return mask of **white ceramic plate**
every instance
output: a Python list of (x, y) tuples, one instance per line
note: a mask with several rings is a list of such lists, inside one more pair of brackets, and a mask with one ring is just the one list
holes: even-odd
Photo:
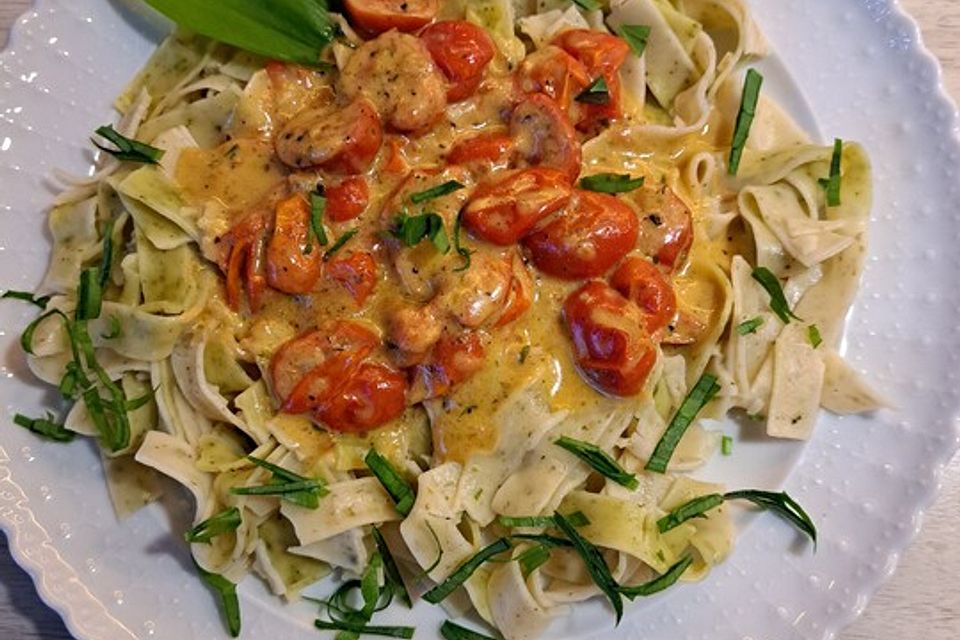
[[(763, 64), (767, 86), (812, 133), (862, 141), (874, 160), (876, 189), (869, 265), (847, 329), (847, 357), (893, 399), (898, 409), (870, 417), (822, 417), (814, 440), (806, 446), (766, 442), (743, 432), (733, 456), (713, 463), (704, 474), (735, 487), (786, 487), (815, 517), (822, 537), (816, 555), (784, 523), (771, 516), (760, 517), (742, 532), (734, 556), (701, 584), (673, 589), (663, 596), (632, 606), (618, 631), (600, 602), (577, 608), (548, 637), (727, 640), (733, 638), (826, 639), (859, 614), (917, 530), (923, 510), (934, 497), (940, 471), (958, 445), (957, 417), (960, 406), (960, 337), (957, 330), (960, 218), (960, 147), (955, 109), (939, 87), (936, 62), (921, 46), (916, 26), (888, 0), (806, 0), (792, 3), (758, 0), (750, 3), (778, 55)], [(192, 510), (180, 492), (120, 525), (114, 519), (93, 445), (80, 442), (67, 446), (43, 443), (10, 424), (14, 412), (37, 414), (54, 395), (30, 381), (15, 340), (31, 316), (32, 310), (9, 302), (0, 307), (4, 424), (0, 425), (0, 519), (15, 559), (34, 577), (40, 596), (61, 613), (72, 632), (80, 639), (224, 637), (213, 598), (193, 575), (186, 547), (178, 539)], [(84, 173), (90, 166), (88, 133), (111, 118), (110, 101), (146, 59), (164, 28), (126, 0), (42, 0), (16, 26), (10, 47), (0, 57), (0, 288), (30, 289), (39, 282), (47, 262), (46, 210), (52, 194), (48, 177), (56, 167)], [(316, 638), (311, 606), (283, 606), (253, 577), (240, 588), (245, 637)], [(416, 608), (417, 638), (434, 638), (441, 614), (437, 608)], [(382, 623), (411, 623), (398, 609)]]

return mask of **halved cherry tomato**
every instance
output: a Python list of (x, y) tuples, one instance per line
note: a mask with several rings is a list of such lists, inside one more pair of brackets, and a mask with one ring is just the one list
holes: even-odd
[(263, 210), (249, 215), (227, 233), (220, 242), (227, 248), (220, 262), (220, 266), (226, 277), (226, 296), (228, 304), (233, 310), (239, 310), (240, 306), (244, 279), (246, 280), (246, 291), (250, 310), (254, 312), (258, 311), (262, 295), (266, 288), (266, 280), (263, 274), (262, 258), (264, 238), (268, 225), (269, 216)]
[(319, 246), (315, 246), (310, 252), (306, 253), (310, 235), (310, 205), (301, 193), (280, 202), (276, 207), (274, 231), (267, 248), (266, 257), (267, 283), (272, 287), (287, 294), (303, 294), (311, 291), (321, 275), (323, 266), (322, 253)]
[(281, 129), (275, 143), (277, 155), (284, 164), (297, 169), (320, 167), (332, 172), (354, 174), (364, 172), (373, 161), (382, 143), (383, 133), (380, 118), (373, 103), (364, 97), (359, 97), (345, 107), (310, 109), (300, 112)]
[(526, 57), (521, 64), (517, 74), (517, 84), (520, 91), (529, 94), (541, 93), (551, 98), (565, 111), (569, 109), (575, 96), (588, 86), (591, 80), (586, 67), (563, 49), (551, 45), (538, 50)]
[(444, 334), (434, 347), (429, 362), (417, 367), (417, 374), (426, 389), (426, 399), (444, 396), (455, 386), (466, 380), (482, 368), (485, 361), (486, 351), (478, 334), (474, 332), (464, 332), (457, 335)]
[(442, 21), (428, 26), (420, 35), (437, 65), (451, 83), (446, 96), (450, 102), (460, 101), (473, 94), (481, 82), (485, 68), (493, 58), (495, 53), (495, 46), (491, 38), (483, 28), (466, 21)]
[(648, 260), (635, 256), (627, 258), (617, 269), (610, 280), (610, 285), (626, 298), (636, 304), (645, 317), (647, 331), (655, 337), (671, 323), (677, 312), (677, 299), (672, 285), (659, 269)]
[(361, 433), (380, 426), (400, 416), (405, 411), (407, 382), (404, 376), (394, 369), (384, 364), (367, 362), (361, 365), (357, 371), (349, 375), (338, 388), (323, 399), (314, 411), (314, 417), (333, 431), (348, 433)]
[(576, 128), (586, 131), (592, 131), (608, 125), (610, 121), (620, 117), (622, 113), (621, 84), (619, 71), (630, 52), (629, 46), (621, 39), (612, 35), (589, 29), (575, 29), (562, 32), (553, 42), (583, 64), (593, 79), (602, 76), (606, 83), (610, 99), (607, 104), (577, 104)]
[(339, 283), (342, 287), (348, 291), (358, 306), (362, 307), (368, 297), (376, 287), (377, 281), (377, 265), (373, 255), (368, 252), (354, 252), (348, 256), (338, 258), (328, 263), (326, 271), (327, 276)]
[(653, 259), (656, 264), (666, 271), (675, 271), (681, 267), (694, 240), (692, 214), (688, 206), (667, 185), (650, 185), (632, 192), (626, 196), (626, 200), (631, 200), (638, 206), (640, 217), (640, 230), (638, 247), (643, 254)]
[(514, 152), (514, 142), (510, 136), (502, 133), (485, 133), (457, 142), (448, 155), (446, 160), (450, 164), (456, 164), (488, 171), (509, 166)]
[(517, 242), (540, 220), (564, 207), (570, 199), (572, 192), (568, 177), (557, 170), (537, 167), (513, 172), (497, 176), (479, 186), (464, 211), (463, 223), (475, 236), (492, 243), (505, 246)]
[(543, 94), (537, 94), (528, 97), (515, 108), (511, 118), (510, 131), (515, 140), (518, 153), (528, 165), (552, 167), (565, 173), (571, 183), (575, 181), (581, 172), (582, 157), (580, 144), (576, 136), (576, 132), (571, 122), (555, 102)]
[(569, 296), (564, 305), (563, 317), (572, 341), (575, 360), (585, 378), (599, 390), (618, 396), (631, 396), (641, 392), (657, 359), (656, 348), (644, 326), (644, 319), (636, 306), (604, 283), (592, 280)]
[(354, 176), (345, 179), (338, 184), (324, 187), (327, 201), (326, 212), (329, 219), (335, 222), (343, 222), (355, 219), (361, 215), (369, 203), (369, 189), (366, 179), (360, 176)]
[(534, 263), (541, 271), (556, 277), (573, 280), (595, 277), (604, 274), (634, 248), (638, 233), (638, 222), (635, 213), (624, 203), (612, 195), (575, 189), (574, 195), (566, 209), (549, 223), (524, 238), (524, 244), (530, 251)]
[(368, 353), (361, 351), (348, 351), (331, 355), (304, 375), (295, 386), (281, 406), (281, 412), (292, 414), (299, 414), (314, 410), (327, 398), (336, 392), (346, 379), (356, 372)]
[(311, 407), (302, 408), (309, 394), (298, 394), (297, 399), (292, 398), (294, 391), (311, 371), (321, 366), (328, 360), (339, 354), (350, 354), (357, 362), (370, 354), (380, 343), (378, 336), (367, 327), (357, 322), (341, 320), (329, 323), (320, 328), (301, 335), (285, 343), (276, 353), (271, 360), (269, 369), (275, 393), (283, 402), (292, 402), (292, 409), (301, 409), (293, 412), (302, 412)]
[(380, 33), (393, 29), (408, 32), (415, 31), (432, 21), (435, 17), (439, 9), (439, 0), (344, 0), (344, 5), (353, 25), (358, 28), (369, 33)]

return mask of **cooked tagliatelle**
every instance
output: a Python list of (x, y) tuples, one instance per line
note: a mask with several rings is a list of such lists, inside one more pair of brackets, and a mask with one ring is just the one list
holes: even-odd
[[(762, 90), (762, 76), (748, 67), (768, 46), (740, 0), (615, 0), (600, 2), (475, 0), (346, 2), (346, 16), (320, 14), (333, 39), (311, 66), (272, 61), (185, 31), (171, 34), (117, 101), (121, 122), (97, 132), (105, 156), (96, 174), (71, 184), (49, 216), (54, 255), (39, 299), (15, 292), (47, 309), (23, 336), (32, 372), (74, 402), (65, 420), (16, 418), (19, 425), (64, 441), (76, 433), (99, 439), (111, 495), (121, 518), (158, 498), (157, 471), (183, 484), (196, 497), (195, 528), (185, 534), (203, 578), (222, 595), (231, 632), (241, 629), (234, 585), (252, 571), (289, 600), (333, 570), (346, 582), (328, 600), (317, 626), (348, 634), (375, 632), (374, 613), (391, 600), (441, 603), (452, 617), (472, 610), (507, 639), (537, 638), (570, 604), (601, 595), (620, 617), (624, 599), (650, 595), (678, 581), (697, 581), (730, 553), (734, 532), (725, 502), (739, 499), (777, 511), (815, 539), (814, 524), (790, 496), (705, 483), (686, 475), (716, 454), (722, 437), (699, 422), (736, 410), (764, 422), (771, 438), (809, 438), (821, 406), (839, 413), (874, 411), (881, 402), (835, 351), (863, 264), (871, 185), (868, 158), (855, 142), (816, 146)], [(449, 622), (441, 631), (446, 638), (475, 637)], [(150, 3), (178, 18), (171, 1)], [(385, 629), (406, 638), (412, 629)]]

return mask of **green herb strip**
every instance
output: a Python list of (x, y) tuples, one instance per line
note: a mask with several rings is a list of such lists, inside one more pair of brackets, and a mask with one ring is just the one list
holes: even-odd
[(593, 444), (563, 436), (554, 442), (554, 444), (572, 453), (598, 473), (614, 482), (635, 491), (639, 487), (639, 483), (635, 475), (627, 472), (605, 451)]
[(588, 86), (579, 94), (575, 98), (576, 101), (584, 104), (607, 105), (611, 103), (611, 98), (607, 84), (602, 74)]
[(323, 217), (326, 210), (327, 202), (326, 198), (319, 192), (314, 192), (310, 194), (310, 205), (311, 209), (310, 220), (310, 230), (311, 232), (308, 236), (308, 242), (305, 251), (308, 254), (312, 252), (314, 238), (321, 247), (325, 247), (330, 243), (323, 222)]
[(391, 234), (398, 238), (406, 247), (414, 247), (428, 237), (440, 254), (448, 254), (451, 247), (444, 225), (443, 219), (435, 213), (426, 213), (421, 215), (413, 216), (402, 214), (396, 218)]
[(621, 587), (619, 592), (631, 600), (637, 597), (644, 597), (653, 595), (666, 589), (675, 584), (686, 570), (693, 563), (693, 557), (688, 555), (672, 566), (662, 575), (646, 583), (640, 585), (629, 587)]
[(728, 169), (730, 175), (734, 176), (737, 174), (742, 156), (756, 112), (759, 96), (763, 82), (763, 76), (752, 68), (747, 71), (740, 107), (737, 117), (732, 143)]
[(432, 604), (438, 604), (455, 591), (484, 563), (495, 556), (507, 551), (511, 548), (509, 540), (505, 538), (500, 538), (467, 560), (453, 573), (447, 579), (424, 594), (423, 599)]
[(588, 11), (595, 11), (599, 10), (603, 7), (598, 0), (573, 0), (575, 4), (583, 10)]
[(346, 232), (337, 239), (333, 245), (324, 255), (323, 261), (328, 261), (338, 252), (343, 249), (346, 244), (360, 232), (356, 229), (354, 229)]
[(102, 307), (102, 292), (100, 284), (100, 271), (95, 268), (89, 268), (81, 271), (77, 305), (75, 312), (75, 319), (79, 321), (92, 320), (99, 317)]
[(224, 616), (230, 635), (235, 638), (240, 635), (241, 627), (241, 616), (238, 597), (236, 591), (236, 585), (220, 575), (208, 572), (195, 563), (197, 569), (202, 578), (219, 596)]
[(570, 541), (577, 552), (582, 558), (591, 577), (610, 602), (615, 612), (617, 625), (623, 616), (623, 604), (618, 584), (614, 579), (602, 555), (598, 549), (579, 534), (576, 529), (563, 515), (556, 513), (554, 517), (558, 527)]
[(817, 530), (811, 518), (797, 502), (785, 492), (778, 493), (756, 490), (743, 490), (728, 493), (724, 495), (724, 500), (746, 500), (762, 509), (772, 511), (789, 521), (805, 534), (816, 544), (817, 540)]
[(810, 343), (813, 347), (815, 349), (819, 347), (822, 344), (823, 340), (817, 325), (813, 324), (808, 326), (808, 338)]
[(34, 419), (28, 417), (21, 414), (16, 414), (13, 421), (16, 425), (20, 426), (45, 439), (56, 442), (70, 442), (75, 438), (76, 434), (72, 431), (66, 429), (64, 425), (55, 421), (55, 417), (52, 413), (48, 413), (46, 417)]
[(525, 578), (538, 568), (547, 562), (550, 558), (550, 546), (541, 543), (529, 548), (517, 556), (516, 560), (520, 566), (522, 574)]
[(682, 505), (657, 521), (657, 526), (660, 533), (665, 533), (679, 526), (688, 520), (698, 517), (702, 517), (705, 513), (717, 507), (723, 503), (724, 497), (719, 494), (710, 494), (698, 497)]
[(392, 591), (393, 595), (397, 596), (408, 608), (412, 607), (412, 600), (400, 573), (398, 565), (393, 557), (379, 528), (374, 527), (372, 533), (375, 544), (383, 562), (384, 572), (387, 579), (387, 585)]
[(222, 511), (208, 519), (203, 521), (195, 526), (184, 535), (186, 541), (192, 543), (200, 543), (209, 544), (213, 538), (235, 530), (241, 525), (241, 515), (239, 509), (235, 507), (231, 507)]
[(743, 322), (736, 327), (737, 335), (744, 336), (755, 333), (764, 323), (764, 319), (759, 316)]
[(451, 180), (442, 184), (426, 190), (412, 194), (409, 200), (414, 204), (420, 204), (455, 192), (465, 188), (465, 185), (455, 180)]
[(461, 242), (462, 220), (463, 212), (461, 211), (458, 215), (455, 222), (453, 235), (454, 241), (454, 247), (456, 252), (463, 260), (463, 264), (454, 270), (454, 272), (461, 272), (470, 269), (473, 251), (462, 246)]
[[(498, 521), (502, 526), (510, 528), (546, 528), (556, 526), (556, 522), (553, 516), (533, 516), (521, 517), (499, 516)], [(578, 511), (566, 516), (569, 522), (575, 526), (580, 527), (589, 525), (590, 521), (583, 512)]]
[(0, 299), (14, 299), (24, 301), (34, 305), (41, 309), (45, 309), (51, 298), (51, 296), (36, 296), (35, 294), (28, 292), (12, 290), (4, 292)]
[(727, 456), (732, 455), (733, 443), (733, 438), (724, 434), (721, 441), (721, 449), (722, 455)]
[(682, 437), (697, 415), (716, 394), (721, 388), (714, 374), (704, 373), (684, 400), (658, 443), (645, 468), (648, 472), (665, 473), (671, 458)]
[(645, 184), (645, 177), (633, 178), (628, 174), (600, 173), (582, 178), (579, 183), (580, 188), (591, 191), (612, 194), (627, 193), (640, 188)]
[(390, 462), (374, 449), (370, 449), (365, 458), (365, 463), (394, 501), (398, 512), (405, 517), (409, 514), (413, 507), (416, 497), (414, 491), (398, 472), (394, 469)]
[(627, 25), (623, 24), (615, 29), (616, 33), (629, 45), (633, 53), (638, 57), (642, 57), (645, 51), (651, 31), (651, 27), (644, 25)]
[(836, 207), (841, 205), (841, 173), (843, 146), (843, 141), (840, 139), (835, 139), (830, 169), (829, 177), (818, 181), (825, 190), (827, 205), (831, 207)]
[(801, 320), (791, 310), (787, 301), (779, 280), (770, 270), (765, 267), (758, 267), (753, 270), (752, 275), (753, 279), (759, 283), (766, 291), (770, 298), (770, 308), (785, 324), (789, 324), (792, 319)]
[(314, 625), (321, 630), (326, 630), (346, 632), (361, 635), (367, 635), (385, 637), (402, 638), (406, 639), (413, 638), (415, 632), (415, 628), (402, 626), (381, 626), (357, 624), (345, 621), (339, 621), (327, 622), (320, 620), (315, 620)]
[(248, 495), (279, 496), (284, 500), (309, 509), (315, 509), (319, 507), (319, 499), (329, 493), (324, 483), (320, 480), (308, 478), (261, 459), (251, 456), (246, 457), (256, 465), (271, 472), (272, 477), (269, 483), (265, 485), (249, 487), (233, 487), (230, 492), (236, 495)]
[(456, 624), (448, 620), (443, 623), (440, 629), (441, 637), (445, 640), (495, 640), (494, 638), (471, 630)]
[(109, 154), (121, 161), (145, 164), (158, 164), (164, 155), (164, 151), (122, 135), (114, 129), (113, 125), (106, 125), (97, 129), (96, 134), (115, 145), (116, 150), (102, 145), (94, 140), (94, 145), (102, 151)]

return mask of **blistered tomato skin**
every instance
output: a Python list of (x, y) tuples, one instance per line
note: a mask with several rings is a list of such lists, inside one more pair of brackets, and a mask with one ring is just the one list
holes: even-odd
[(647, 331), (654, 336), (661, 335), (677, 314), (677, 301), (673, 287), (665, 275), (651, 261), (634, 255), (623, 261), (610, 279), (610, 285), (626, 298), (636, 304), (645, 317)]
[(636, 395), (642, 391), (657, 360), (657, 350), (645, 328), (644, 319), (636, 306), (606, 284), (592, 280), (570, 295), (563, 306), (563, 318), (572, 343), (575, 360), (583, 376), (599, 390), (612, 395), (624, 397)]
[(369, 203), (369, 187), (366, 179), (361, 176), (352, 176), (325, 188), (325, 196), (327, 200), (326, 214), (332, 222), (344, 222), (358, 218), (365, 210)]
[(576, 190), (568, 206), (544, 226), (527, 236), (523, 242), (529, 251), (535, 265), (543, 272), (556, 277), (571, 280), (587, 279), (603, 275), (635, 247), (638, 234), (638, 221), (632, 209), (612, 195), (586, 191)]
[(337, 387), (323, 398), (313, 412), (315, 419), (334, 431), (344, 433), (362, 433), (383, 425), (399, 417), (405, 409), (407, 385), (405, 377), (398, 371), (384, 364), (367, 362), (363, 364)]
[(392, 29), (405, 32), (416, 31), (433, 20), (438, 12), (440, 0), (345, 0), (344, 5), (353, 25), (363, 31), (373, 34), (383, 33)]
[(448, 101), (455, 102), (465, 99), (474, 93), (482, 80), (485, 69), (495, 55), (495, 46), (491, 38), (483, 28), (466, 21), (441, 21), (428, 26), (420, 35), (421, 40), (425, 43), (434, 61), (446, 77), (450, 84), (447, 94)]

